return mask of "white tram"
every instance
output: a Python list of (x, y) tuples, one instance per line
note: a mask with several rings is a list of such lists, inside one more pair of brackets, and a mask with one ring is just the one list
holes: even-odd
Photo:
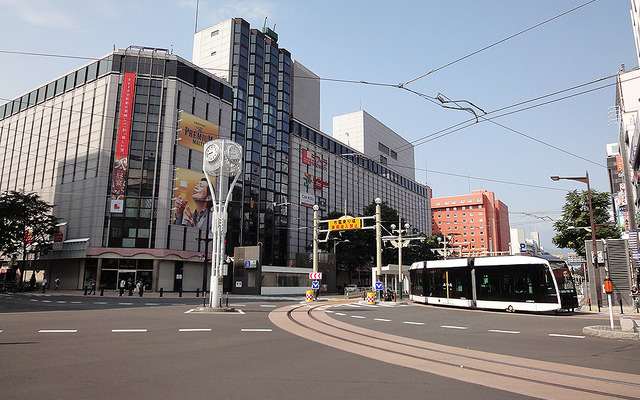
[(516, 255), (511, 256), (477, 257), (415, 262), (410, 268), (410, 276), (411, 286), (410, 299), (421, 303), (485, 309), (497, 309), (511, 311), (524, 311), (537, 312), (567, 310), (572, 311), (578, 307), (577, 294), (569, 268), (563, 260), (548, 256), (526, 256)]

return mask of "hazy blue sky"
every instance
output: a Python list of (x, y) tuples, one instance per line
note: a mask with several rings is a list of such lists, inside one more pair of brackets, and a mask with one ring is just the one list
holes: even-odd
[[(488, 112), (615, 75), (624, 63), (626, 70), (638, 67), (627, 0), (597, 0), (554, 20), (442, 69), (438, 68), (588, 2), (583, 0), (392, 1), (254, 1), (200, 0), (198, 26), (199, 30), (232, 17), (241, 17), (260, 29), (268, 16), (268, 25), (278, 32), (280, 46), (289, 50), (293, 57), (322, 78), (396, 84), (408, 82), (432, 70), (440, 69), (404, 87), (433, 98), (440, 93), (453, 100), (466, 100)], [(429, 136), (474, 117), (468, 112), (442, 108), (433, 102), (401, 88), (322, 81), (321, 90), (323, 132), (331, 133), (332, 116), (363, 109), (411, 142), (415, 140), (416, 178), (431, 185), (435, 197), (465, 194), (478, 189), (493, 191), (510, 209), (511, 226), (541, 232), (544, 248), (553, 253), (551, 221), (559, 217), (567, 190), (586, 189), (584, 184), (569, 181), (551, 182), (549, 175), (580, 176), (589, 171), (593, 189), (608, 191), (605, 144), (617, 141), (618, 126), (609, 124), (608, 109), (615, 104), (615, 78), (609, 78), (526, 106), (564, 97), (568, 98), (492, 120), (476, 123), (442, 137)], [(191, 60), (196, 0), (162, 1), (0, 1), (0, 103), (9, 100), (88, 62), (80, 59), (19, 55), (6, 52), (30, 52), (85, 57), (99, 57), (117, 48), (135, 45), (173, 49), (174, 53)]]

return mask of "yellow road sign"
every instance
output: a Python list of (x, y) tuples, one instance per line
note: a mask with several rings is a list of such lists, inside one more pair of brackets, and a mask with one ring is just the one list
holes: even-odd
[(361, 229), (361, 218), (345, 218), (343, 219), (329, 220), (329, 230), (332, 231), (338, 230)]

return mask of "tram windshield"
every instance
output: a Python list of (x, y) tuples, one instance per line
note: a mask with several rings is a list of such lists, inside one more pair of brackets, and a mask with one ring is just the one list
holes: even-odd
[(573, 279), (569, 269), (565, 262), (561, 261), (549, 261), (551, 267), (559, 289), (561, 293), (575, 293), (575, 288)]

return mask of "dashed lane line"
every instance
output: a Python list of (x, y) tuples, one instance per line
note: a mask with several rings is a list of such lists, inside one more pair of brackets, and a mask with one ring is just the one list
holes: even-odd
[(241, 332), (272, 332), (272, 329), (241, 329)]
[(355, 315), (352, 315), (351, 318), (364, 319), (367, 317)]
[(179, 332), (210, 332), (213, 330), (210, 328), (182, 328), (184, 329), (179, 329)]
[(425, 325), (425, 323), (420, 322), (405, 321), (402, 323), (406, 324), (413, 325)]
[(111, 332), (114, 333), (146, 333), (147, 331), (147, 329), (112, 329)]
[(500, 330), (489, 330), (489, 332), (496, 333), (516, 334), (520, 334), (521, 333), (520, 331), (516, 331)]
[(77, 333), (78, 331), (79, 330), (73, 329), (60, 329), (56, 330), (50, 329), (41, 329), (43, 330), (39, 330), (38, 333)]
[(584, 339), (586, 337), (584, 336), (578, 335), (574, 335), (556, 334), (550, 334), (547, 336), (554, 337), (572, 338)]
[(271, 305), (265, 304), (267, 305), (262, 304), (264, 305), (260, 305), (260, 307), (267, 308), (274, 308), (277, 306), (275, 305)]
[(387, 319), (378, 318), (374, 318), (374, 321), (389, 322), (391, 322), (391, 320)]
[(455, 326), (448, 325), (444, 325), (440, 327), (442, 328), (449, 329), (465, 330), (469, 329), (467, 327)]

